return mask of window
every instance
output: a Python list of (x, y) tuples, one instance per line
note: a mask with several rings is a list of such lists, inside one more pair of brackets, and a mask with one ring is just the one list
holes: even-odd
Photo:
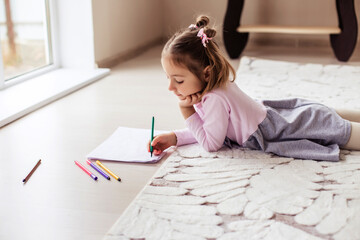
[[(97, 68), (95, 64), (94, 41), (92, 10), (92, 1), (84, 0), (0, 0), (0, 32), (1, 36), (0, 61), (0, 128), (5, 125), (49, 103), (83, 87), (109, 74), (110, 69)], [(22, 46), (22, 44), (35, 41), (40, 50), (36, 53), (34, 46), (29, 58), (32, 67), (25, 68), (19, 64), (17, 72), (13, 74), (9, 74), (8, 65), (3, 64), (3, 59), (6, 55), (1, 53), (9, 50), (4, 50), (8, 43), (5, 8), (9, 2), (12, 15), (13, 28), (15, 33), (14, 42)], [(22, 25), (26, 25), (31, 34), (17, 27)], [(37, 28), (37, 37), (29, 38), (35, 34)], [(15, 72), (16, 66), (11, 67)]]
[(0, 63), (0, 87), (13, 82), (17, 82), (28, 78), (38, 71), (46, 68), (54, 64), (54, 58), (52, 49), (51, 38), (49, 0), (0, 0), (0, 38), (1, 48), (0, 52), (1, 56)]

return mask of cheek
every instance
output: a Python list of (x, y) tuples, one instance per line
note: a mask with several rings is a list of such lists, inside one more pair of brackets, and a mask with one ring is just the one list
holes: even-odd
[(205, 82), (200, 81), (199, 80), (198, 85), (197, 87), (199, 91), (201, 91), (205, 89), (207, 83)]

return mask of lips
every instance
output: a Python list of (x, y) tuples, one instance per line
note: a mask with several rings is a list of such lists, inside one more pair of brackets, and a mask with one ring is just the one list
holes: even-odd
[(183, 100), (186, 98), (184, 97), (183, 96), (183, 95), (177, 93), (173, 93), (178, 97), (179, 100)]

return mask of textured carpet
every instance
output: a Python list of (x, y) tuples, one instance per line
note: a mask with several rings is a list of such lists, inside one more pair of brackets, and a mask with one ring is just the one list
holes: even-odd
[[(360, 239), (360, 152), (352, 151), (341, 151), (341, 162), (325, 162), (309, 160), (296, 160), (241, 148), (230, 149), (225, 147), (214, 153), (208, 153), (196, 144), (177, 148), (104, 237), (105, 240), (124, 239), (277, 239)], [(299, 97), (315, 100), (333, 107), (346, 107), (360, 110), (360, 68), (351, 66), (290, 63), (243, 57), (238, 70), (237, 83), (250, 96), (260, 99), (271, 99)]]

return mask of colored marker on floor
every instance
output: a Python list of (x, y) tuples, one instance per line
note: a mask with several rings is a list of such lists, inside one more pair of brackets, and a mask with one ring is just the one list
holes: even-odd
[(98, 179), (97, 176), (96, 176), (87, 169), (80, 163), (78, 161), (74, 161), (77, 166), (78, 166), (86, 173), (92, 178), (96, 181)]
[(108, 180), (110, 180), (110, 177), (100, 169), (93, 163), (92, 163), (88, 158), (87, 163), (97, 171)]
[(119, 181), (121, 181), (120, 177), (119, 177), (116, 175), (106, 167), (98, 160), (95, 162), (103, 169), (113, 177)]

